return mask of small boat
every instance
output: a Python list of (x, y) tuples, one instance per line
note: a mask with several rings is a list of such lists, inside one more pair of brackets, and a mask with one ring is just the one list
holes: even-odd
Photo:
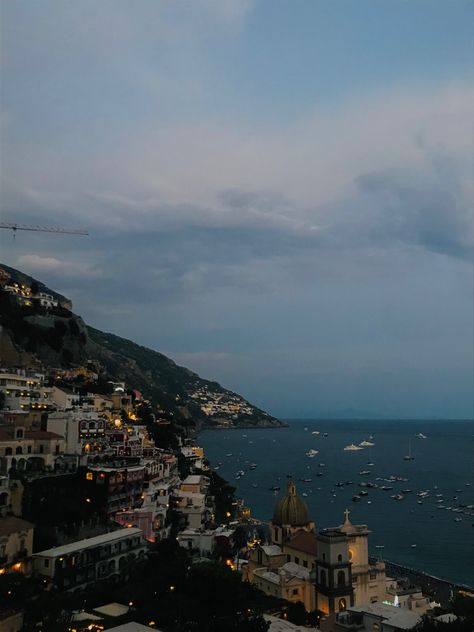
[(231, 453), (229, 453), (224, 456), (228, 457), (232, 457), (234, 455)]
[(411, 546), (412, 548), (416, 548), (417, 546), (417, 544), (412, 544)]
[(318, 451), (313, 449), (310, 449), (307, 453), (306, 451), (306, 456), (310, 458), (314, 458), (318, 453)]
[(320, 433), (320, 431), (313, 431), (312, 434), (315, 435), (319, 435)]
[(271, 491), (275, 492), (280, 491), (280, 487), (278, 486), (273, 486), (270, 488), (270, 492)]
[(362, 499), (361, 498), (359, 495), (355, 495), (352, 497), (352, 501), (354, 502), (358, 502)]
[(305, 492), (303, 492), (302, 495), (303, 497), (307, 497), (309, 495)]
[(328, 437), (328, 433), (326, 431), (323, 435), (323, 437)]
[(363, 447), (358, 446), (352, 443), (348, 445), (343, 448), (344, 451), (358, 451), (363, 449)]
[(325, 467), (325, 463), (320, 463), (319, 462), (318, 467)]
[(253, 483), (252, 486), (253, 488), (257, 488), (258, 487), (257, 483)]
[(407, 493), (412, 493), (412, 490), (410, 489), (406, 489), (402, 490), (402, 493), (406, 494)]
[(362, 490), (358, 492), (358, 495), (361, 496), (367, 496), (368, 494), (369, 493), (365, 490)]
[(252, 470), (256, 469), (257, 468), (257, 464), (253, 463), (251, 465), (250, 463), (249, 469)]
[(404, 496), (400, 493), (395, 495), (394, 499), (398, 501), (403, 500)]
[(411, 451), (411, 440), (409, 440), (409, 445), (408, 454), (403, 457), (404, 460), (406, 461), (410, 461), (414, 460), (414, 456), (412, 456)]
[(365, 440), (361, 442), (360, 441), (359, 446), (364, 447), (371, 447), (375, 446), (375, 443), (370, 441)]
[(462, 521), (462, 518), (460, 517), (456, 517), (455, 519), (454, 517), (454, 522), (458, 522)]
[(359, 472), (359, 475), (370, 475), (370, 471), (366, 470), (363, 470)]
[(420, 432), (415, 435), (416, 437), (422, 439), (426, 439), (427, 437), (427, 436)]
[(312, 478), (300, 478), (299, 481), (307, 483), (312, 482)]
[(387, 486), (385, 485), (380, 488), (380, 489), (384, 491), (388, 491), (393, 490), (393, 487), (391, 486)]
[(367, 466), (373, 466), (376, 465), (372, 462), (369, 462), (368, 461)]

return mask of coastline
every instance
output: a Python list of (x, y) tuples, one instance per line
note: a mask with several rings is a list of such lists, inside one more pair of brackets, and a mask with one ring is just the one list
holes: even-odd
[(452, 594), (461, 591), (474, 592), (474, 587), (464, 584), (454, 582), (431, 575), (419, 569), (414, 568), (402, 565), (392, 560), (385, 560), (375, 556), (369, 556), (370, 562), (381, 561), (385, 563), (387, 575), (397, 578), (405, 577), (413, 584), (420, 587), (424, 593), (428, 594), (443, 607), (448, 607)]

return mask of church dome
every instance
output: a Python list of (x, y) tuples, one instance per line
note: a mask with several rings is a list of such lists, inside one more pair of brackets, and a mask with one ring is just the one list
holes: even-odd
[(309, 512), (308, 507), (302, 498), (296, 494), (296, 488), (294, 482), (290, 480), (288, 483), (288, 493), (278, 501), (275, 507), (273, 516), (272, 523), (278, 525), (305, 526), (310, 523)]

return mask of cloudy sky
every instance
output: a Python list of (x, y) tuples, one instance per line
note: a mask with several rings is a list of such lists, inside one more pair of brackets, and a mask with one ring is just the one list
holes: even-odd
[(1, 258), (69, 296), (88, 323), (159, 350), (204, 376), (217, 380), (278, 416), (472, 417), (473, 343), (473, 252), (472, 6), (470, 0), (141, 0), (9, 1), (2, 5), (2, 221), (88, 229), (89, 237), (69, 237), (38, 233), (0, 234)]

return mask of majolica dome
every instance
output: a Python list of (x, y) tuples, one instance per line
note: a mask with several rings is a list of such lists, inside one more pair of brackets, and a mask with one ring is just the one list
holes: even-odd
[(308, 507), (302, 498), (296, 494), (296, 488), (294, 482), (290, 480), (288, 483), (288, 493), (278, 501), (275, 507), (272, 522), (274, 524), (280, 525), (305, 526), (310, 523), (309, 512)]

